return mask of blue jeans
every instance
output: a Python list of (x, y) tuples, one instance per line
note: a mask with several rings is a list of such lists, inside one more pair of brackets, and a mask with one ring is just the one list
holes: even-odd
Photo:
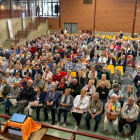
[[(61, 116), (61, 114), (62, 112), (58, 110), (57, 114), (58, 118), (58, 122), (60, 122)], [(64, 119), (64, 123), (66, 123), (67, 117), (67, 112), (63, 112)]]
[(138, 118), (138, 122), (140, 125), (140, 112)]
[(107, 99), (100, 99), (103, 103), (103, 108), (104, 108), (107, 101)]
[(9, 109), (10, 107), (10, 100), (8, 99), (6, 99), (5, 106), (6, 109)]
[[(85, 119), (86, 119), (86, 126), (89, 127), (90, 127), (90, 119), (92, 119), (92, 117), (90, 113), (88, 112)], [(100, 123), (101, 118), (101, 114), (100, 114), (98, 115), (94, 118), (94, 119), (96, 123), (95, 126), (96, 130), (98, 127), (99, 122)]]

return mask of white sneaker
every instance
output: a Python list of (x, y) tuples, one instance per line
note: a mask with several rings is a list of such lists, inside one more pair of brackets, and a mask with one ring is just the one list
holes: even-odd
[(77, 125), (74, 129), (74, 130), (78, 130), (78, 126)]
[(57, 123), (57, 127), (59, 127), (60, 123)]
[(66, 124), (63, 124), (63, 127), (66, 127)]

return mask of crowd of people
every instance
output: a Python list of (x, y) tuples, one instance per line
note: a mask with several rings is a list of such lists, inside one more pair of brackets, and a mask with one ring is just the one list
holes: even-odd
[[(131, 129), (127, 136), (128, 137), (134, 133), (137, 127), (137, 123), (140, 123), (139, 109), (140, 103), (140, 58), (139, 60), (140, 52), (140, 37), (138, 38), (124, 37), (122, 32), (120, 32), (120, 36), (111, 37), (96, 35), (96, 36), (85, 33), (79, 32), (75, 34), (63, 34), (55, 32), (45, 36), (46, 35), (39, 36), (32, 40), (28, 39), (28, 41), (23, 43), (21, 46), (13, 43), (8, 49), (4, 50), (0, 45), (0, 102), (5, 101), (5, 114), (10, 115), (10, 106), (18, 106), (17, 113), (25, 114), (31, 118), (34, 108), (36, 111), (36, 115), (37, 121), (40, 121), (40, 110), (43, 109), (44, 113), (44, 121), (48, 121), (48, 111), (51, 110), (52, 125), (55, 125), (56, 118), (55, 115), (57, 109), (57, 117), (58, 121), (57, 126), (60, 126), (61, 122), (61, 115), (63, 112), (64, 120), (63, 127), (66, 127), (67, 115), (70, 112), (77, 123), (74, 130), (78, 130), (82, 116), (86, 113), (86, 117), (85, 117), (87, 129), (90, 130), (90, 120), (94, 118), (95, 122), (94, 131), (97, 131), (100, 122), (103, 117), (104, 121), (104, 130), (106, 135), (108, 135), (107, 127), (109, 122), (113, 122), (114, 130), (114, 134), (117, 135), (118, 128), (123, 137), (125, 137), (123, 127), (126, 123), (130, 125)], [(127, 78), (133, 81), (133, 85), (128, 85), (122, 94), (121, 86), (123, 81), (122, 76), (116, 66), (123, 66), (123, 73), (126, 73), (128, 67), (134, 70)], [(114, 65), (114, 73), (109, 73), (107, 69), (108, 65)]]

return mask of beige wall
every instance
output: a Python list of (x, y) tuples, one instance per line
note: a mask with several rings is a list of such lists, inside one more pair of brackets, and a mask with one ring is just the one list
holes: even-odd
[[(2, 45), (2, 44), (5, 40), (10, 38), (9, 33), (7, 20), (9, 19), (3, 19), (1, 20), (0, 21), (0, 45)], [(22, 19), (20, 18), (15, 18), (11, 19), (11, 20), (13, 35), (14, 37), (15, 35), (17, 32), (17, 31), (22, 29)], [(30, 21), (31, 23), (31, 18), (26, 18), (25, 21), (25, 25), (26, 27), (29, 23)]]

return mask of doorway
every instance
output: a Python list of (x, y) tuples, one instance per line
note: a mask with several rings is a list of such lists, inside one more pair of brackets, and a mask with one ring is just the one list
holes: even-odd
[(78, 23), (64, 23), (64, 27), (68, 28), (67, 29), (67, 33), (72, 33), (73, 34), (78, 33)]

